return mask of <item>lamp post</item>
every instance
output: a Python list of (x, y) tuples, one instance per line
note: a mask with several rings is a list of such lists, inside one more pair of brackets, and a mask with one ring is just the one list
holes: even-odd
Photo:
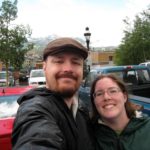
[(89, 31), (89, 27), (87, 27), (86, 26), (84, 35), (85, 37), (87, 46), (88, 52), (89, 50), (90, 39), (91, 33)]
[(90, 39), (91, 33), (89, 31), (89, 27), (87, 27), (86, 26), (84, 35), (85, 37), (88, 51), (89, 54), (88, 57), (86, 61), (86, 67), (88, 71), (90, 71), (90, 67), (92, 63), (91, 62), (90, 49), (89, 45), (90, 43)]

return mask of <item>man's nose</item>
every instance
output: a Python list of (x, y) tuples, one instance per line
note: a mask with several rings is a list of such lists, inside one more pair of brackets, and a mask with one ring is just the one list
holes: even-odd
[(63, 66), (63, 70), (66, 71), (73, 71), (73, 64), (72, 66), (71, 62), (65, 62)]

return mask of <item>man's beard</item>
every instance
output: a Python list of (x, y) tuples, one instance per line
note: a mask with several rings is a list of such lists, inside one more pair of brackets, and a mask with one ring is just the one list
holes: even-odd
[(58, 74), (56, 77), (57, 81), (59, 78), (64, 78), (62, 77), (66, 78), (64, 77), (70, 78), (76, 82), (76, 84), (72, 85), (74, 86), (69, 88), (68, 85), (66, 88), (66, 85), (62, 86), (64, 85), (59, 85), (59, 83), (56, 89), (55, 89), (57, 92), (58, 93), (64, 98), (69, 98), (73, 97), (73, 96), (76, 92), (78, 88), (78, 82), (77, 84), (78, 78), (71, 73), (68, 73), (64, 74)]
[(59, 94), (64, 98), (69, 98), (73, 97), (76, 92), (76, 90), (70, 89), (66, 89), (64, 90), (58, 91)]

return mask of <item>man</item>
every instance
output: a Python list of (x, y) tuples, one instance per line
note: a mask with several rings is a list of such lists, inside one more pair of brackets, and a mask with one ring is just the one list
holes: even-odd
[(74, 39), (70, 38), (61, 38), (50, 42), (44, 50), (43, 57), (43, 68), (45, 73), (46, 81), (46, 88), (40, 88), (34, 89), (28, 92), (19, 98), (18, 102), (20, 106), (18, 110), (14, 126), (12, 138), (12, 142), (13, 150), (78, 150), (92, 150), (92, 141), (90, 137), (90, 129), (88, 128), (89, 122), (87, 113), (84, 110), (78, 103), (77, 92), (83, 77), (83, 64), (88, 55), (87, 49)]

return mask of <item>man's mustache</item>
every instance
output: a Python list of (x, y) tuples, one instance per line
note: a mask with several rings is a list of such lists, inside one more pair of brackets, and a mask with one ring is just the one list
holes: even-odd
[(74, 80), (77, 80), (77, 77), (72, 74), (68, 73), (64, 73), (66, 74), (60, 74), (56, 75), (56, 77), (57, 79), (62, 78), (70, 78)]

